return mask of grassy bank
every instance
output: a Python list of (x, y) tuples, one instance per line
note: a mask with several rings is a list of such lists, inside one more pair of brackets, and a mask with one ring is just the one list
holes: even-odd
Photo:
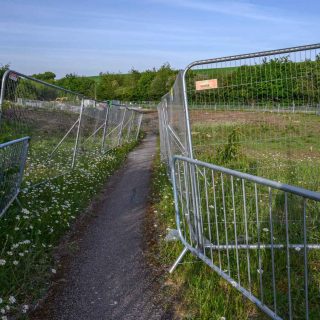
[[(307, 249), (305, 253), (296, 244), (319, 244), (319, 202), (288, 194), (258, 185), (256, 189), (254, 184), (240, 179), (231, 180), (229, 175), (213, 170), (205, 170), (200, 166), (197, 170), (199, 212), (202, 218), (201, 226), (204, 237), (214, 244), (244, 244), (247, 233), (248, 244), (259, 244), (267, 245), (262, 249), (243, 250), (229, 249), (213, 250), (205, 249), (204, 253), (208, 259), (254, 295), (272, 310), (276, 309), (279, 316), (289, 318), (289, 308), (295, 318), (305, 318), (308, 309), (310, 319), (317, 319), (319, 314), (319, 294), (320, 274), (317, 267), (320, 257), (319, 250)], [(319, 116), (312, 114), (266, 113), (235, 111), (192, 110), (191, 114), (194, 155), (197, 159), (277, 181), (319, 191)], [(254, 305), (237, 293), (233, 287), (213, 272), (201, 262), (196, 262), (195, 258), (188, 257), (173, 275), (173, 282), (181, 297), (184, 312), (182, 318), (191, 319), (266, 319)], [(159, 195), (155, 210), (164, 235), (167, 227), (174, 228), (172, 198), (172, 193), (169, 182), (165, 179), (163, 166), (158, 163), (156, 172), (163, 172), (155, 178)], [(183, 179), (176, 179), (180, 189), (179, 202), (181, 223), (186, 225), (193, 211), (187, 212), (187, 198), (183, 196), (189, 192), (189, 199), (193, 195), (188, 191)], [(171, 264), (182, 250), (179, 245), (159, 241), (163, 263)], [(284, 247), (274, 251), (270, 250), (270, 242)], [(179, 165), (183, 176), (184, 163), (180, 160)], [(304, 209), (306, 220), (306, 236), (304, 236)], [(289, 253), (286, 252), (286, 240), (290, 245)], [(189, 238), (189, 230), (184, 237)]]
[(200, 110), (191, 112), (193, 145), (196, 158), (203, 161), (217, 164), (255, 175), (318, 191), (320, 182), (319, 177), (319, 157), (320, 153), (319, 126), (319, 116), (314, 114), (294, 113), (277, 113), (265, 112)]
[[(0, 229), (0, 241), (1, 245), (0, 258), (0, 315), (4, 320), (9, 315), (22, 315), (27, 312), (30, 307), (47, 289), (51, 275), (57, 272), (52, 253), (61, 238), (70, 228), (73, 222), (77, 217), (88, 205), (92, 199), (99, 191), (105, 183), (107, 178), (123, 163), (127, 154), (136, 144), (136, 142), (114, 149), (106, 154), (92, 153), (85, 157), (80, 157), (76, 167), (73, 171), (21, 193), (19, 197), (22, 208), (15, 204), (8, 211), (1, 220)], [(32, 174), (27, 179), (32, 181)], [(39, 169), (36, 174), (41, 177)]]

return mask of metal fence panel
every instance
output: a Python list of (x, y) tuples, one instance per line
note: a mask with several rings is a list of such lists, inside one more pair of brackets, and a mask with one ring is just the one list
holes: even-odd
[(85, 98), (83, 95), (25, 75), (9, 70), (3, 75), (0, 99), (0, 133), (1, 139), (9, 140), (19, 138), (27, 135), (32, 137), (29, 158), (27, 163), (25, 176), (30, 186), (64, 174), (72, 170), (78, 161), (82, 158), (94, 157), (97, 153), (103, 152), (127, 142), (136, 140), (140, 129), (133, 126), (133, 121), (138, 111), (124, 107), (113, 107), (108, 103)]
[(15, 200), (19, 193), (21, 183), (26, 160), (29, 142), (29, 137), (25, 137), (23, 138), (17, 139), (6, 143), (0, 144), (0, 217), (4, 214), (12, 202)]
[(190, 131), (188, 128), (189, 124), (188, 117), (185, 106), (184, 101), (183, 72), (179, 72), (175, 82), (171, 91), (164, 96), (158, 106), (159, 122), (159, 129), (161, 137), (161, 154), (163, 159), (170, 165), (170, 160), (174, 154), (190, 155), (191, 150), (188, 135)]
[[(180, 75), (182, 93), (181, 116), (175, 118), (172, 96), (181, 92), (175, 85), (170, 93), (164, 96), (158, 107), (162, 158), (171, 169), (171, 178), (174, 188), (177, 226), (185, 248), (171, 269), (172, 272), (189, 249), (273, 319), (317, 319), (320, 312), (317, 289), (320, 275), (316, 266), (319, 262), (320, 246), (318, 214), (320, 209), (319, 178), (319, 159), (320, 143), (318, 138), (320, 98), (320, 44), (192, 62)], [(185, 131), (183, 143), (177, 143), (181, 126)]]
[[(182, 241), (186, 247), (200, 258), (222, 277), (270, 316), (276, 319), (316, 319), (315, 315), (319, 315), (320, 311), (318, 296), (318, 282), (313, 280), (320, 278), (320, 271), (315, 266), (319, 263), (320, 245), (319, 225), (320, 193), (294, 187), (211, 164), (178, 156), (174, 158), (175, 164), (172, 178), (174, 189), (177, 225)], [(203, 236), (201, 243), (195, 242), (192, 235), (195, 231), (190, 220), (194, 218), (191, 209), (193, 201), (197, 201), (200, 214), (198, 221)], [(190, 188), (192, 175), (186, 174), (192, 167), (196, 173), (197, 183), (197, 199), (195, 200)]]
[(64, 89), (26, 76), (13, 71), (9, 71), (3, 76), (1, 96), (1, 117), (0, 130), (1, 136), (10, 139), (19, 138), (26, 135), (32, 137), (30, 148), (29, 160), (26, 169), (26, 176), (31, 184), (35, 184), (44, 180), (52, 178), (65, 173), (70, 170), (74, 166), (80, 129), (80, 118), (83, 107), (83, 97), (79, 94)]
[(108, 120), (107, 125), (107, 129), (105, 137), (105, 144), (106, 150), (116, 147), (118, 145), (121, 138), (122, 127), (125, 114), (126, 110), (126, 108), (114, 106), (112, 105), (109, 110)]
[(263, 52), (194, 62), (188, 68), (185, 75), (185, 82), (187, 93), (187, 104), (189, 108), (191, 123), (192, 145), (195, 158), (219, 164), (260, 176), (317, 190), (320, 182), (319, 155), (320, 146), (318, 137), (320, 133), (318, 129), (320, 105), (320, 44), (308, 46)]
[(130, 135), (136, 139), (138, 139), (140, 131), (141, 125), (143, 118), (143, 113), (141, 112), (134, 112), (134, 115), (132, 127), (132, 134)]
[(99, 102), (94, 100), (84, 99), (84, 106), (81, 121), (80, 138), (79, 145), (80, 155), (87, 152), (94, 153), (99, 153), (103, 148), (103, 141), (108, 118), (109, 107), (107, 103)]

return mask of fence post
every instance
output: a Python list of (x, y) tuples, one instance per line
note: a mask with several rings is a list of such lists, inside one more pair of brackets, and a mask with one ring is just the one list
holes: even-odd
[(127, 134), (127, 142), (131, 141), (129, 140), (131, 132), (131, 131), (133, 120), (135, 116), (135, 114), (133, 110), (131, 110), (131, 116), (129, 122), (130, 120)]
[(4, 98), (5, 92), (5, 87), (6, 81), (8, 76), (11, 71), (9, 70), (7, 70), (3, 75), (1, 83), (0, 101), (0, 125), (1, 127), (2, 110)]
[(140, 115), (138, 126), (136, 137), (136, 139), (137, 141), (139, 136), (141, 124), (143, 116), (142, 112)]
[(30, 141), (30, 137), (27, 137), (27, 139), (24, 146), (22, 154), (22, 164), (20, 168), (19, 175), (19, 187), (21, 184), (23, 179), (23, 175), (25, 167), (27, 160), (29, 145)]
[(102, 153), (104, 151), (106, 136), (107, 128), (107, 124), (109, 112), (109, 108), (111, 107), (108, 102), (107, 111), (106, 109), (106, 114), (104, 124), (103, 134), (102, 141), (102, 151), (101, 149)]
[[(195, 220), (197, 225), (196, 230), (197, 239), (196, 240), (198, 245), (202, 245), (203, 243), (201, 219), (198, 205), (199, 197), (199, 192), (197, 186), (196, 179), (196, 175), (194, 166), (191, 166), (190, 170), (191, 178), (191, 188), (194, 208)], [(187, 136), (186, 136), (188, 147), (188, 156), (192, 159), (194, 159), (193, 154), (192, 139), (190, 121), (188, 105), (188, 101), (186, 81), (186, 77), (187, 71), (191, 68), (190, 64), (183, 72), (181, 75), (182, 79), (183, 97), (183, 104), (185, 116)]]
[(80, 111), (78, 125), (77, 131), (76, 138), (73, 155), (72, 164), (71, 168), (73, 169), (75, 165), (76, 158), (78, 150), (79, 141), (80, 135), (81, 126), (82, 122), (82, 117), (84, 105), (84, 98), (82, 98), (81, 102), (81, 106)]
[(168, 116), (168, 106), (167, 101), (166, 99), (163, 108), (163, 117), (165, 136), (165, 142), (167, 146), (167, 160), (169, 168), (171, 168), (173, 167), (172, 160), (172, 155), (170, 141), (168, 130), (169, 123)]
[[(93, 140), (94, 142), (96, 141), (96, 137), (97, 131), (96, 132), (99, 122), (99, 120), (95, 119), (96, 121), (95, 124), (94, 132), (93, 136)], [(93, 100), (93, 117), (95, 118), (96, 104), (96, 100)]]
[(119, 134), (118, 139), (118, 146), (120, 145), (122, 133), (123, 126), (125, 118), (127, 108), (125, 108), (124, 113), (122, 118), (122, 122), (121, 122)]

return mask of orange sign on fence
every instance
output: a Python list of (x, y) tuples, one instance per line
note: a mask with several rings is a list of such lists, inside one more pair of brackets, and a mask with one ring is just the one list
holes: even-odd
[(212, 79), (210, 80), (196, 81), (196, 91), (212, 89), (214, 89), (218, 88), (218, 84), (217, 79)]

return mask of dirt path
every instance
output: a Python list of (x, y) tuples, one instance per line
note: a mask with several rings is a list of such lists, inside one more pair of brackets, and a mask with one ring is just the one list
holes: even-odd
[(171, 317), (158, 302), (157, 294), (159, 287), (157, 276), (151, 271), (144, 260), (143, 251), (143, 221), (147, 207), (153, 157), (156, 151), (156, 139), (155, 135), (149, 135), (140, 146), (130, 153), (124, 166), (109, 180), (100, 200), (94, 206), (95, 216), (84, 229), (78, 244), (77, 254), (73, 256), (71, 261), (62, 279), (56, 280), (61, 283), (41, 306), (32, 319), (103, 320), (118, 319), (171, 319)]

